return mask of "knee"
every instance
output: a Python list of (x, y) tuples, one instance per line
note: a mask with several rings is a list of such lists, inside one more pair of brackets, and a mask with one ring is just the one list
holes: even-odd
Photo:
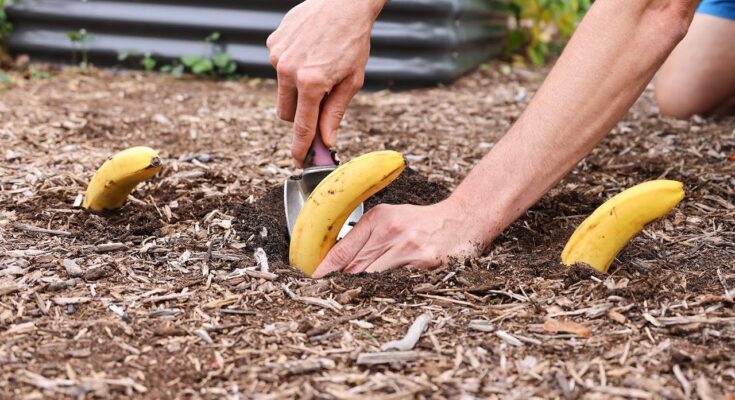
[(682, 89), (682, 85), (663, 79), (658, 79), (655, 84), (655, 97), (660, 113), (664, 116), (680, 119), (688, 119), (695, 115), (707, 111), (701, 109), (701, 105), (693, 92), (686, 93)]

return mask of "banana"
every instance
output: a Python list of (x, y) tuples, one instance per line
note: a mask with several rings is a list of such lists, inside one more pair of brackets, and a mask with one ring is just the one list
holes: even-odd
[(684, 198), (685, 194), (682, 182), (670, 180), (654, 180), (639, 184), (620, 193), (605, 202), (580, 224), (568, 241), (561, 255), (562, 261), (566, 266), (581, 262), (586, 264), (601, 272), (606, 272), (617, 255), (630, 240), (641, 231), (646, 224), (664, 216)]
[(83, 207), (91, 211), (99, 212), (118, 209), (122, 207), (131, 191), (141, 182), (155, 175), (163, 167), (156, 151), (148, 147), (140, 146), (126, 149), (115, 154), (103, 163), (92, 178), (85, 193)]
[(406, 166), (406, 162), (400, 153), (393, 151), (376, 151), (358, 157), (338, 167), (321, 181), (306, 200), (295, 222), (290, 244), (290, 264), (310, 276), (336, 242), (337, 235), (349, 215), (361, 202), (381, 190), (399, 176)]

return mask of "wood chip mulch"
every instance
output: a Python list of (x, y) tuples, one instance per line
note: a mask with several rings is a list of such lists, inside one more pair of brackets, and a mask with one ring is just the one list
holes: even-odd
[[(232, 82), (214, 82), (141, 73), (69, 69), (40, 81), (19, 79), (0, 96), (0, 398), (98, 397), (125, 398), (491, 398), (734, 398), (735, 387), (735, 118), (698, 118), (684, 122), (659, 117), (649, 89), (612, 133), (567, 177), (479, 257), (431, 272), (401, 270), (371, 275), (336, 275), (311, 281), (287, 266), (278, 187), (292, 169), (288, 148), (290, 127), (275, 117), (275, 82), (255, 79)], [(494, 63), (450, 86), (393, 93), (385, 91), (360, 94), (353, 103), (340, 132), (339, 153), (344, 160), (368, 151), (389, 148), (405, 153), (424, 193), (409, 193), (415, 184), (395, 185), (384, 201), (436, 201), (451, 190), (512, 124), (540, 84), (546, 71), (517, 68), (506, 75)], [(559, 264), (560, 250), (577, 224), (600, 203), (625, 188), (656, 177), (683, 180), (688, 197), (667, 217), (649, 226), (621, 253), (608, 274)], [(107, 216), (91, 215), (72, 206), (96, 168), (112, 153), (137, 144), (158, 149), (166, 165), (160, 175), (137, 189), (121, 212)]]

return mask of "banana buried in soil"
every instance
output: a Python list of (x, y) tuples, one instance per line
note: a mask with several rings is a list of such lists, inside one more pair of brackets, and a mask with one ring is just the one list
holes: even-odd
[(337, 235), (351, 212), (362, 202), (385, 187), (401, 174), (406, 166), (406, 162), (400, 153), (393, 151), (376, 151), (358, 157), (338, 167), (320, 182), (305, 202), (295, 222), (290, 244), (290, 264), (311, 276), (315, 270), (336, 242)]
[(110, 157), (97, 171), (90, 181), (86, 191), (82, 207), (91, 211), (99, 212), (118, 209), (122, 207), (131, 191), (141, 182), (150, 178), (160, 171), (162, 164), (157, 152), (149, 147), (141, 146), (130, 148), (119, 152)]
[(678, 204), (685, 196), (682, 182), (670, 180), (654, 180), (639, 184), (624, 191), (611, 198), (595, 210), (575, 231), (567, 243), (561, 255), (562, 261), (565, 265), (572, 265), (576, 263), (584, 263), (603, 273), (607, 271), (612, 262), (625, 245), (649, 223), (664, 216)]

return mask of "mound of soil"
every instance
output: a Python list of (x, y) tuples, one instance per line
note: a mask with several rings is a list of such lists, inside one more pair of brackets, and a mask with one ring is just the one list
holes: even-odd
[[(264, 249), (270, 260), (288, 263), (289, 241), (288, 231), (284, 213), (283, 192), (283, 185), (277, 185), (268, 190), (262, 197), (252, 204), (243, 203), (236, 212), (237, 220), (236, 229), (242, 240), (246, 241), (247, 245), (246, 250), (252, 252), (259, 247)], [(430, 182), (426, 177), (408, 167), (397, 179), (384, 189), (366, 201), (365, 205), (366, 211), (378, 204), (402, 204), (425, 205), (433, 204), (446, 198), (450, 193), (447, 188), (439, 184)]]
[(72, 234), (85, 243), (100, 243), (112, 241), (118, 241), (122, 242), (133, 239), (133, 241), (147, 237), (157, 235), (163, 224), (157, 211), (154, 207), (134, 204), (128, 204), (117, 212), (100, 215), (83, 212), (79, 213), (70, 225)]
[[(29, 201), (19, 204), (5, 204), (1, 205), (16, 212), (22, 221), (29, 221), (33, 225), (42, 225), (37, 222), (40, 216), (51, 222), (51, 226), (70, 232), (73, 237), (84, 244), (93, 244), (116, 241), (133, 241), (158, 234), (163, 224), (155, 207), (148, 205), (142, 205), (129, 202), (119, 210), (102, 214), (95, 214), (82, 210), (71, 210), (70, 207), (74, 194), (59, 192), (42, 192)], [(52, 210), (68, 210), (74, 213), (56, 213)]]

